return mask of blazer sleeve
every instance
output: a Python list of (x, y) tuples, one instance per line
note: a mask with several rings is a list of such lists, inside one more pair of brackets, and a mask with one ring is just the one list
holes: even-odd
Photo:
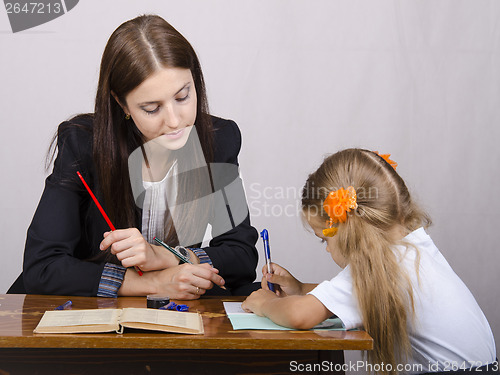
[[(250, 223), (247, 204), (241, 180), (237, 174), (230, 172), (234, 177), (228, 178), (234, 183), (230, 185), (241, 185), (241, 193), (237, 194), (238, 202), (231, 201), (241, 208), (244, 207), (245, 215), (239, 219), (240, 223), (233, 225), (231, 229), (222, 234), (215, 236), (204, 250), (210, 258), (215, 268), (219, 269), (221, 276), (225, 279), (227, 287), (231, 289), (251, 283), (255, 280), (258, 255), (255, 245), (259, 235), (256, 230)], [(241, 134), (235, 122), (215, 118), (214, 122), (215, 134), (215, 154), (212, 172), (222, 163), (234, 165), (230, 170), (238, 170), (238, 156), (241, 146)], [(232, 214), (230, 205), (226, 206), (229, 214), (234, 216), (234, 209)], [(225, 197), (232, 194), (225, 191)], [(222, 179), (228, 179), (226, 174)]]
[(87, 234), (83, 228), (85, 219), (81, 208), (89, 205), (89, 199), (78, 178), (76, 171), (78, 170), (90, 180), (89, 172), (91, 168), (91, 132), (87, 129), (62, 123), (58, 130), (58, 153), (52, 174), (46, 179), (45, 187), (27, 234), (24, 257), (23, 274), (26, 291), (31, 294), (46, 294), (96, 296), (104, 264), (97, 264), (85, 260), (98, 253), (98, 249), (92, 249), (88, 241), (81, 239)]

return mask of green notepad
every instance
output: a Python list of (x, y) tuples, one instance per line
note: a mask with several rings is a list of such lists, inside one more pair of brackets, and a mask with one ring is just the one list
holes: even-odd
[[(232, 325), (234, 330), (295, 330), (295, 329), (284, 327), (273, 322), (268, 317), (262, 317), (252, 313), (245, 312), (241, 307), (241, 302), (224, 302), (224, 307)], [(330, 318), (311, 329), (313, 330), (345, 330), (343, 323), (339, 318)]]

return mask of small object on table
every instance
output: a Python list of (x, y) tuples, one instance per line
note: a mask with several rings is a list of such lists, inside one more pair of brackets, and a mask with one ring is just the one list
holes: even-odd
[(69, 300), (68, 301), (61, 305), (55, 308), (54, 310), (66, 310), (71, 308), (72, 306), (72, 302), (73, 301)]
[(154, 294), (152, 295), (147, 295), (147, 308), (159, 309), (166, 305), (170, 303), (170, 298), (167, 296), (159, 294)]
[(187, 305), (183, 304), (179, 304), (179, 305), (174, 302), (171, 302), (166, 305), (159, 308), (165, 310), (185, 311), (189, 311), (189, 307)]

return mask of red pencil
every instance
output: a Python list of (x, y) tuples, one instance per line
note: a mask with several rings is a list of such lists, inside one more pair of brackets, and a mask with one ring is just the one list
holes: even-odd
[[(95, 203), (97, 207), (106, 221), (112, 231), (115, 231), (116, 229), (107, 215), (95, 196), (79, 171), (77, 171), (77, 174), (83, 183), (85, 187)], [(135, 266), (135, 268), (139, 275), (142, 276), (143, 274), (139, 267)]]

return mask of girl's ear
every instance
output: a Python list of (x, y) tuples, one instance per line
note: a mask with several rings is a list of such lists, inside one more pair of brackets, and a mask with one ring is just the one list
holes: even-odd
[(115, 91), (111, 91), (111, 94), (115, 100), (125, 113), (125, 114), (129, 115), (130, 114), (128, 110), (127, 106), (121, 103), (118, 97), (114, 92)]

